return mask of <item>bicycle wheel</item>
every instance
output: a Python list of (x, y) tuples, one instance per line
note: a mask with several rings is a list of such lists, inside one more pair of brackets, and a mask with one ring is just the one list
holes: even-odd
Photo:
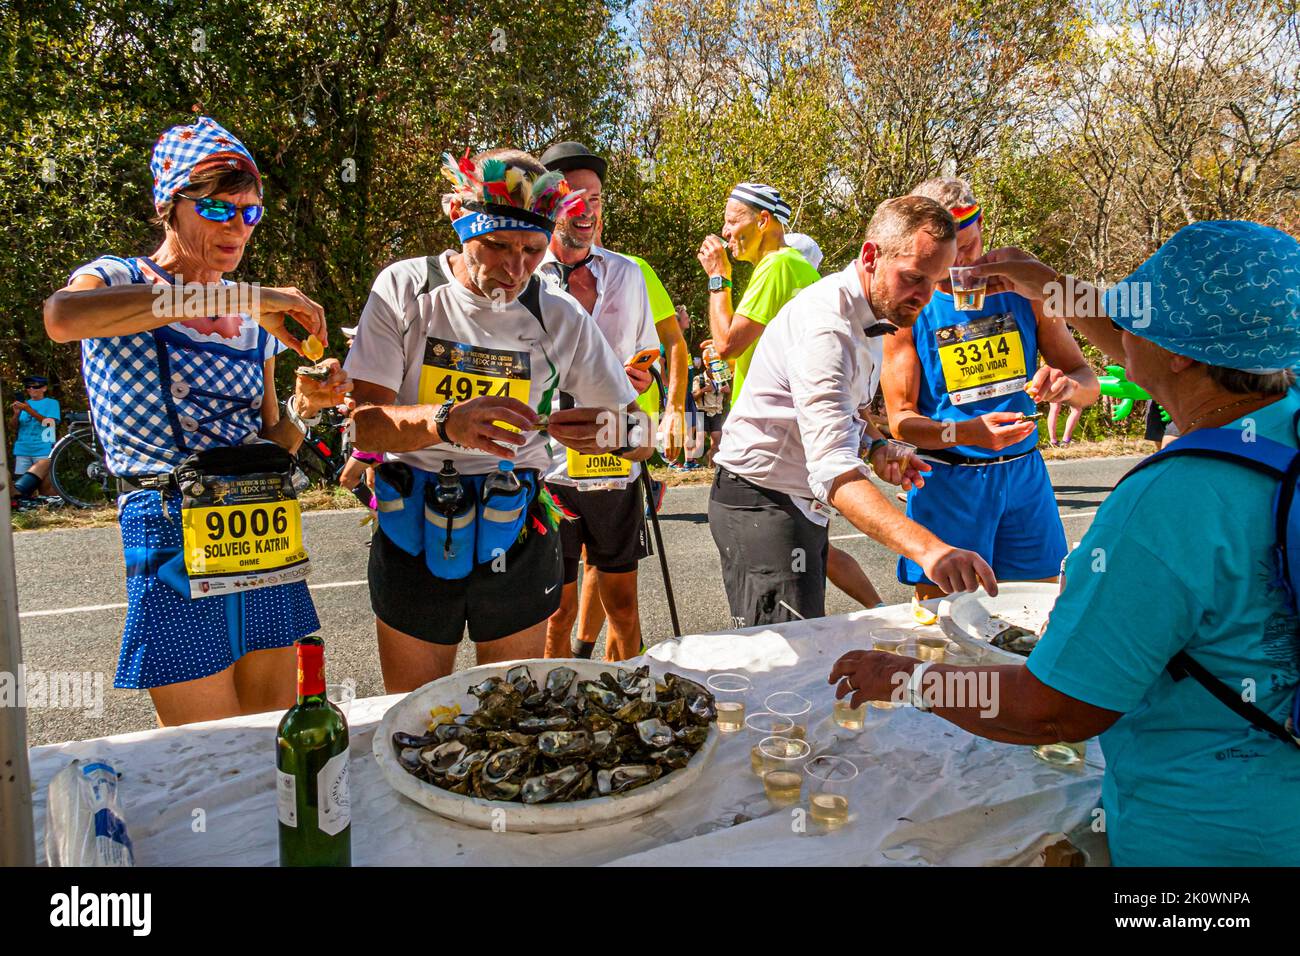
[(107, 503), (108, 499), (105, 488), (105, 465), (92, 444), (78, 437), (67, 436), (54, 448), (50, 479), (58, 493), (71, 504), (80, 508), (88, 508)]

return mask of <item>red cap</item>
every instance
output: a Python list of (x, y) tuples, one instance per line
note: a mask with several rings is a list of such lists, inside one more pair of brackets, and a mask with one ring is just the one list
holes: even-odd
[(296, 642), (297, 654), (297, 692), (299, 697), (318, 695), (324, 694), (326, 689), (323, 644), (319, 638), (306, 638)]

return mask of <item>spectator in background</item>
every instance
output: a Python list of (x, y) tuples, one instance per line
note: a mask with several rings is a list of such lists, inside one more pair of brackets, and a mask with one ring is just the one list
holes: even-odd
[[(32, 375), (24, 379), (25, 399), (14, 401), (9, 426), (10, 432), (15, 435), (13, 450), (13, 465), (14, 487), (20, 497), (31, 497), (39, 488), (42, 495), (53, 495), (54, 491), (50, 482), (48, 463), (37, 467), (39, 463), (47, 461), (56, 439), (57, 423), (61, 418), (60, 403), (55, 399), (47, 397), (48, 378)], [(26, 482), (19, 480), (32, 471)]]
[[(733, 402), (739, 398), (758, 341), (766, 326), (796, 293), (822, 278), (803, 256), (785, 244), (785, 227), (790, 222), (791, 210), (778, 191), (769, 185), (747, 182), (736, 185), (725, 204), (722, 237), (708, 235), (704, 239), (696, 256), (708, 277), (710, 341), (720, 357), (735, 362), (732, 389)], [(733, 307), (732, 291), (732, 264), (728, 251), (735, 259), (755, 265), (744, 294)]]
[(709, 445), (706, 464), (712, 468), (713, 457), (721, 440), (721, 433), (727, 409), (727, 401), (731, 392), (730, 384), (716, 382), (710, 369), (704, 363), (702, 357), (696, 356), (694, 362), (692, 388), (693, 396), (703, 418), (702, 426), (709, 439)]
[(810, 236), (800, 233), (786, 233), (785, 237), (786, 243), (800, 253), (814, 269), (819, 270), (823, 259), (823, 254), (817, 242)]
[(1047, 418), (1047, 433), (1051, 447), (1067, 446), (1072, 443), (1074, 430), (1082, 414), (1082, 409), (1074, 406), (1069, 407), (1064, 431), (1060, 443), (1056, 439), (1056, 428), (1059, 411), (1062, 403), (1053, 402), (1049, 404)]
[(1145, 419), (1145, 439), (1154, 443), (1156, 452), (1166, 447), (1179, 437), (1181, 433), (1177, 425), (1172, 419), (1165, 420), (1167, 414), (1153, 398), (1149, 403)]

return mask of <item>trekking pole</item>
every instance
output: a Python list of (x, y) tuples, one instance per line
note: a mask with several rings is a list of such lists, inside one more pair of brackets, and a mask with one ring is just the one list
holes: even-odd
[[(655, 498), (649, 472), (648, 461), (642, 463), (641, 478), (648, 506), (656, 549), (658, 553), (668, 604), (674, 636), (680, 638), (682, 634), (673, 592), (665, 550), (655, 502)], [(661, 397), (666, 401), (666, 390), (657, 369), (651, 368), (651, 373), (660, 391)]]

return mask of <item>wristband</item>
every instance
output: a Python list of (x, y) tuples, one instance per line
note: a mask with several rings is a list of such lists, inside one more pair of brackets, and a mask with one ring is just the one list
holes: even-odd
[(929, 712), (930, 708), (925, 706), (921, 694), (921, 681), (925, 673), (934, 662), (927, 661), (921, 663), (912, 671), (906, 687), (908, 702), (911, 706), (922, 712)]
[(877, 449), (888, 445), (888, 439), (881, 438), (877, 438), (872, 440), (868, 448), (867, 457), (869, 460)]
[(286, 415), (293, 424), (306, 436), (311, 429), (319, 425), (321, 417), (320, 411), (312, 419), (304, 419), (295, 407), (295, 399), (299, 397), (295, 394), (290, 396), (284, 406)]

